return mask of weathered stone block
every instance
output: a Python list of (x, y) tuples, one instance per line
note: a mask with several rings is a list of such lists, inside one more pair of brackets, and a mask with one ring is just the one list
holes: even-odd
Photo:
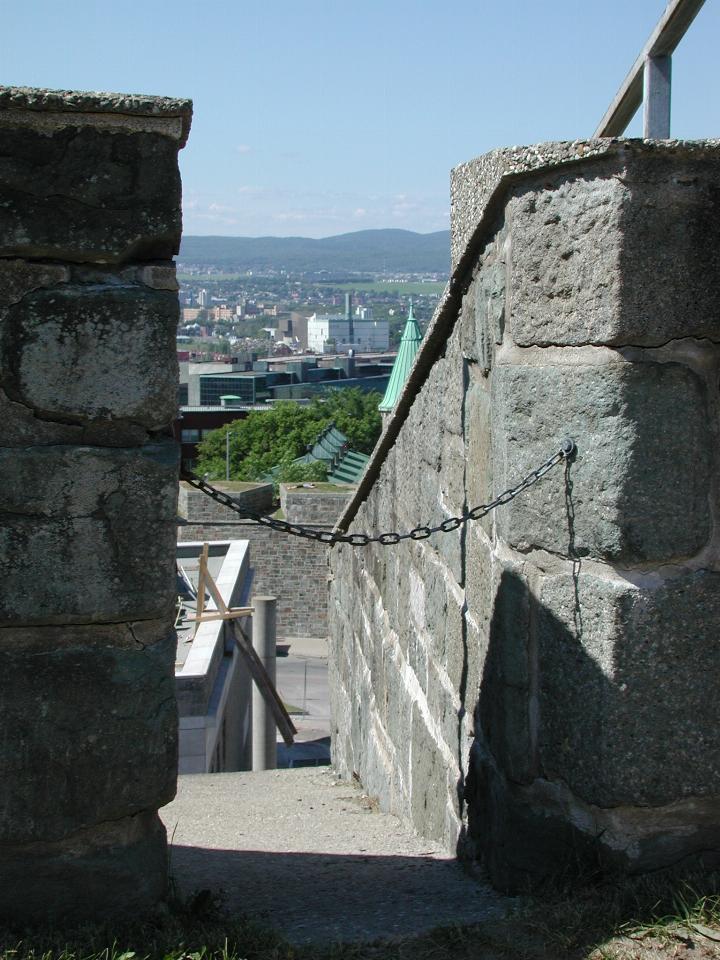
[(23, 450), (0, 448), (0, 464), (6, 484), (0, 512), (0, 569), (4, 586), (0, 599), (0, 624), (79, 623), (168, 616), (175, 599), (174, 565), (177, 482), (177, 445), (169, 440), (130, 450), (54, 446), (36, 447)]
[(441, 670), (430, 660), (427, 696), (428, 710), (445, 745), (454, 758), (459, 769), (460, 765), (460, 753), (463, 736), (463, 722), (464, 713), (457, 690), (450, 691)]
[(533, 185), (520, 188), (506, 206), (512, 240), (511, 247), (509, 332), (517, 344), (530, 345), (633, 342), (623, 338), (624, 330), (619, 326), (620, 284), (621, 210), (629, 192), (621, 180), (593, 168), (594, 172), (555, 177), (548, 186)]
[(510, 893), (527, 891), (528, 885), (562, 877), (564, 881), (607, 873), (652, 871), (677, 865), (714, 868), (720, 863), (720, 834), (717, 798), (682, 800), (660, 807), (628, 806), (601, 808), (583, 803), (562, 784), (538, 779), (527, 785), (514, 783), (502, 774), (479, 740), (475, 742), (471, 751), (466, 790), (470, 834), (494, 885)]
[(31, 292), (45, 288), (55, 288), (70, 281), (71, 269), (66, 265), (28, 262), (20, 259), (0, 260), (0, 318), (4, 318), (5, 310), (11, 306), (20, 302)]
[(535, 746), (533, 733), (536, 695), (532, 688), (532, 679), (535, 668), (530, 623), (530, 594), (527, 582), (519, 567), (500, 565), (493, 571), (494, 591), (487, 652), (484, 661), (476, 717), (482, 732), (482, 736), (503, 772), (515, 782), (526, 782), (533, 778), (535, 763)]
[(537, 547), (557, 553), (599, 557), (613, 562), (632, 563), (691, 557), (704, 547), (711, 533), (711, 484), (713, 437), (706, 401), (706, 385), (691, 369), (679, 363), (627, 362), (607, 362), (566, 364), (546, 362), (496, 367), (493, 386), (494, 434), (494, 484), (497, 492), (511, 486), (557, 449), (566, 435), (577, 440), (578, 454), (569, 471), (571, 487), (567, 488), (561, 467), (495, 514), (498, 535), (522, 552)]
[(0, 230), (0, 255), (102, 263), (120, 263), (130, 260), (170, 259), (178, 252), (181, 230), (180, 204), (181, 186), (177, 164), (178, 140), (143, 130), (104, 129), (88, 125), (80, 115), (57, 129), (34, 129), (26, 122), (14, 123), (16, 113), (0, 109), (4, 159), (0, 196), (3, 214)]
[(465, 510), (466, 485), (465, 468), (466, 464), (465, 447), (463, 437), (452, 434), (447, 434), (443, 441), (441, 459), (442, 466), (440, 475), (441, 495), (446, 506), (455, 515), (459, 515)]
[(111, 435), (117, 436), (117, 421), (127, 421), (150, 431), (167, 427), (177, 414), (177, 369), (175, 338), (178, 311), (177, 296), (172, 292), (119, 284), (64, 285), (53, 289), (34, 290), (8, 308), (0, 333), (0, 369), (6, 394), (13, 400), (29, 407), (36, 417), (83, 424), (115, 422)]
[(445, 840), (445, 813), (448, 800), (448, 792), (446, 766), (438, 750), (438, 745), (429, 733), (418, 707), (414, 705), (412, 711), (411, 755), (412, 771), (412, 787), (410, 799), (410, 812), (413, 826), (422, 836), (439, 841)]
[(720, 614), (720, 573), (700, 572), (661, 582), (651, 577), (643, 586), (583, 573), (576, 584), (571, 575), (549, 577), (543, 582), (537, 608), (539, 663), (541, 765), (548, 780), (561, 779), (584, 801), (606, 807), (624, 803), (657, 805), (679, 799), (720, 794), (720, 704), (716, 695), (716, 680), (720, 666), (717, 625)]
[(615, 160), (595, 164), (584, 171), (544, 177), (542, 182), (518, 188), (507, 209), (512, 234), (511, 309), (510, 327), (513, 339), (520, 345), (630, 344), (656, 346), (678, 337), (718, 337), (720, 297), (720, 227), (713, 213), (720, 163), (716, 157), (678, 159), (650, 154), (629, 158), (619, 170)]
[(8, 735), (0, 743), (0, 844), (54, 842), (102, 822), (116, 820), (164, 805), (174, 797), (177, 762), (177, 711), (174, 692), (175, 633), (168, 621), (141, 621), (134, 623), (74, 627), (70, 636), (67, 627), (0, 629), (0, 666), (3, 678), (0, 694), (0, 711)]
[(166, 831), (154, 810), (80, 831), (62, 841), (34, 843), (25, 846), (0, 844), (0, 918), (15, 924), (26, 921), (86, 920), (90, 917), (106, 918), (146, 910), (166, 894), (167, 860)]
[(506, 267), (505, 261), (497, 256), (494, 243), (481, 259), (475, 278), (463, 300), (463, 306), (461, 316), (461, 337), (464, 356), (476, 362), (482, 374), (487, 377), (493, 365), (496, 345), (502, 343), (505, 320), (505, 301)]

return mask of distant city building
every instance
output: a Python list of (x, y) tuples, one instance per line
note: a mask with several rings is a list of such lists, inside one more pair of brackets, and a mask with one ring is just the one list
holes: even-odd
[(373, 320), (371, 308), (357, 307), (353, 313), (350, 294), (346, 294), (345, 314), (313, 314), (307, 321), (307, 336), (308, 348), (318, 353), (345, 353), (350, 350), (366, 352), (382, 352), (389, 348), (389, 325), (387, 320)]
[(231, 308), (226, 305), (219, 305), (211, 309), (210, 314), (211, 318), (216, 321), (228, 321), (232, 320), (234, 316), (232, 308)]
[(208, 290), (203, 288), (199, 292), (197, 302), (201, 308), (207, 308), (210, 304), (210, 295)]

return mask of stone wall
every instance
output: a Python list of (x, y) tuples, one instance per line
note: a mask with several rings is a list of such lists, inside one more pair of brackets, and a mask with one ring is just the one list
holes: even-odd
[(330, 634), (334, 761), (343, 776), (357, 771), (367, 789), (421, 832), (468, 856), (482, 855), (495, 883), (509, 890), (546, 875), (606, 866), (628, 870), (652, 869), (701, 855), (710, 860), (720, 852), (720, 700), (715, 693), (720, 662), (720, 543), (717, 530), (720, 339), (720, 224), (716, 212), (720, 146), (715, 143), (592, 141), (496, 152), (457, 169), (453, 176), (453, 278), (357, 494), (339, 525), (350, 530), (403, 530), (458, 514), (511, 486), (573, 436), (579, 450), (572, 462), (485, 519), (421, 542), (331, 550)]
[(292, 484), (280, 484), (280, 503), (286, 518), (290, 523), (324, 525), (332, 527), (347, 505), (354, 493), (355, 487), (349, 487), (345, 490), (315, 490)]
[[(180, 483), (178, 502), (178, 514), (192, 523), (216, 523), (233, 522), (237, 515), (226, 507), (210, 499), (207, 495), (185, 483)], [(236, 490), (219, 482), (214, 482), (215, 486), (231, 495), (246, 510), (257, 513), (265, 513), (272, 509), (274, 493), (272, 484), (257, 484), (242, 490)]]
[[(193, 541), (243, 539), (251, 543), (252, 594), (277, 597), (277, 633), (279, 638), (306, 637), (326, 637), (328, 632), (327, 613), (327, 547), (323, 544), (273, 531), (248, 521), (235, 523), (190, 525), (178, 527), (178, 542)], [(330, 529), (318, 525), (315, 529)]]
[(170, 426), (176, 415), (175, 337), (178, 309), (173, 257), (180, 239), (180, 183), (176, 156), (188, 133), (190, 102), (130, 96), (0, 88), (3, 161), (0, 176), (0, 403), (3, 427), (0, 451), (4, 478), (0, 522), (0, 728), (0, 915), (15, 920), (112, 914), (144, 906), (164, 895), (167, 868), (166, 837), (156, 813), (175, 793), (177, 721), (173, 684), (175, 579), (174, 554), (178, 461)]

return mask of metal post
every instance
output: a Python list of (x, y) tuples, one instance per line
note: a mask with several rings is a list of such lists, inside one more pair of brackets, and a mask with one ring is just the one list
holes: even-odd
[[(276, 728), (274, 718), (260, 690), (254, 684), (252, 695), (252, 767), (253, 771), (275, 769), (277, 765)], [(251, 602), (254, 609), (252, 620), (252, 641), (254, 649), (274, 686), (276, 678), (276, 597), (261, 596), (253, 598)]]
[(647, 139), (668, 139), (670, 135), (671, 89), (671, 66), (672, 60), (670, 55), (650, 56), (645, 59), (643, 75), (643, 137)]
[(307, 669), (308, 663), (305, 659), (304, 666), (304, 676), (303, 699), (303, 706), (302, 704), (303, 715), (307, 714), (306, 713), (307, 691)]
[(229, 481), (230, 477), (230, 432), (229, 427), (226, 432), (226, 480)]

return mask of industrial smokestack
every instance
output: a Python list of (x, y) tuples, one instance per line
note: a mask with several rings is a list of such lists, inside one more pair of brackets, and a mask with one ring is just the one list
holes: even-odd
[(350, 292), (345, 293), (345, 318), (348, 324), (348, 340), (349, 344), (354, 344), (354, 329), (352, 311), (352, 296)]

